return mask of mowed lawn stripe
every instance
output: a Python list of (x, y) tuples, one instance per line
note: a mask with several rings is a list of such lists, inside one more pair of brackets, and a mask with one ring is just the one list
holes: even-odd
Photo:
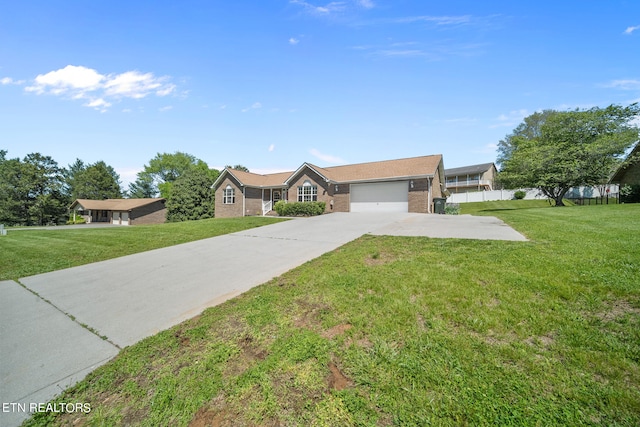
[(26, 425), (444, 425), (640, 425), (640, 209), (640, 205), (629, 205), (503, 210), (489, 204), (483, 207), (532, 239), (529, 243), (412, 237), (364, 236), (217, 307), (210, 308), (197, 317), (123, 350), (120, 355), (65, 393), (56, 401), (91, 403), (90, 414), (39, 414)]

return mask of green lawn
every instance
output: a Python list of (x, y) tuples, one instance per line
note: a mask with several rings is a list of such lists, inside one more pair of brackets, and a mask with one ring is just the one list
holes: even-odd
[(59, 397), (58, 401), (91, 403), (90, 414), (38, 415), (26, 425), (218, 425), (222, 426), (261, 425), (341, 426), (356, 425), (512, 425), (517, 426), (640, 425), (640, 205), (510, 209), (487, 204), (477, 210), (496, 215), (529, 237), (530, 242), (513, 242), (365, 236), (173, 328), (123, 350), (120, 355)]
[(211, 237), (269, 224), (283, 220), (276, 218), (252, 217), (217, 219), (125, 227), (87, 228), (83, 225), (78, 225), (76, 229), (47, 230), (42, 229), (24, 230), (9, 230), (6, 236), (0, 236), (0, 280), (13, 279), (109, 259), (117, 257)]
[[(480, 214), (493, 215), (496, 211), (528, 209), (533, 208), (543, 208), (551, 206), (549, 200), (535, 199), (537, 200), (509, 200), (485, 202), (460, 203), (461, 214), (468, 214), (475, 215)], [(570, 204), (569, 202), (565, 201), (566, 203)]]

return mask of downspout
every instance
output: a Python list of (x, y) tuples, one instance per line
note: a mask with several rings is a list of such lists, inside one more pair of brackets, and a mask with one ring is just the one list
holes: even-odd
[(427, 213), (432, 213), (432, 178), (428, 178), (428, 200)]
[(246, 197), (245, 193), (246, 187), (244, 186), (242, 187), (243, 201), (243, 218), (246, 214), (246, 208), (245, 201)]

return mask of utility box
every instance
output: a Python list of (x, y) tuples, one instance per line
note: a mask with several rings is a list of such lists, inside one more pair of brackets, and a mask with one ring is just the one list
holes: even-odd
[(0, 236), (6, 235), (7, 232), (4, 227), (4, 224), (0, 224)]
[(439, 214), (445, 214), (445, 212), (446, 198), (435, 198), (433, 199), (434, 207), (434, 213)]

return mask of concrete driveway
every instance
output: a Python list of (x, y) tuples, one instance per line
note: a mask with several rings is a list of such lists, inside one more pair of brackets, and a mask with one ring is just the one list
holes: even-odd
[(389, 235), (526, 240), (523, 236), (495, 218), (414, 214), (335, 214), (293, 220), (222, 236), (20, 279), (18, 283), (11, 281), (0, 282), (0, 402), (11, 405), (0, 413), (0, 426), (17, 425), (28, 416), (17, 404), (44, 403), (117, 354), (122, 348), (197, 315), (206, 308), (220, 303), (367, 233)]

